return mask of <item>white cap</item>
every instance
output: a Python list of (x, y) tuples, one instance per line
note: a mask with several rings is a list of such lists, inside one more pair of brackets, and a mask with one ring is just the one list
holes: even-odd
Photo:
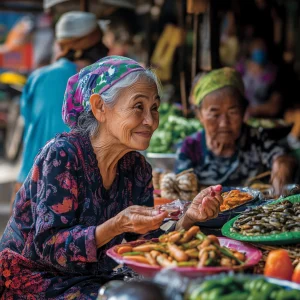
[(66, 13), (62, 15), (56, 25), (55, 29), (56, 39), (61, 40), (59, 39), (64, 39), (82, 37), (88, 34), (94, 30), (98, 25), (96, 16), (93, 13), (76, 11), (72, 11)]

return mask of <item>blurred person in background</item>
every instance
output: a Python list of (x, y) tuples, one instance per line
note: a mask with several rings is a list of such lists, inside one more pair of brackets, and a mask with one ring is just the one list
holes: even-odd
[(112, 18), (109, 22), (105, 27), (103, 38), (103, 42), (105, 46), (109, 49), (108, 55), (113, 55), (126, 56), (130, 57), (130, 54), (129, 54), (132, 43), (132, 35), (131, 31), (129, 27), (125, 21), (119, 18)]
[(249, 57), (243, 59), (237, 64), (236, 68), (242, 76), (245, 87), (245, 95), (249, 103), (246, 114), (246, 118), (251, 117), (278, 117), (281, 113), (283, 102), (281, 88), (278, 81), (278, 67), (270, 61), (269, 54), (266, 42), (261, 37), (256, 37), (251, 41), (249, 52)]
[(38, 69), (31, 74), (23, 91), (21, 102), (21, 113), (25, 121), (24, 136), (24, 146), (20, 172), (15, 185), (12, 202), (16, 193), (24, 182), (32, 166), (35, 157), (41, 148), (52, 138), (57, 134), (69, 130), (62, 120), (61, 113), (65, 89), (68, 79), (81, 69), (107, 55), (107, 49), (102, 42), (102, 32), (98, 25), (95, 14), (84, 12), (67, 12), (61, 16), (56, 25), (55, 31), (57, 46), (55, 57), (55, 62), (48, 66)]

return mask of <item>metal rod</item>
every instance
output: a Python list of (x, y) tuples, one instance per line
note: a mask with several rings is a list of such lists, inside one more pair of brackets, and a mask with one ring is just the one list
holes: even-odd
[(89, 0), (80, 0), (80, 10), (85, 12), (89, 12)]

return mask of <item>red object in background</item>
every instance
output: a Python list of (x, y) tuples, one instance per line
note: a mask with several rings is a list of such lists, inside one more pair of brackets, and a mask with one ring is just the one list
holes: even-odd
[(274, 250), (270, 251), (267, 257), (264, 271), (264, 275), (267, 276), (276, 278), (284, 280), (290, 280), (292, 279), (293, 269), (292, 263), (289, 257), (289, 255), (287, 251), (283, 249), (277, 249), (279, 250)]
[(31, 43), (27, 43), (19, 48), (20, 49), (1, 55), (0, 56), (0, 68), (6, 69), (23, 73), (27, 73), (31, 71), (33, 67), (33, 48)]
[(167, 204), (172, 202), (174, 200), (172, 200), (165, 198), (157, 197), (155, 198), (154, 199), (154, 206), (157, 206)]

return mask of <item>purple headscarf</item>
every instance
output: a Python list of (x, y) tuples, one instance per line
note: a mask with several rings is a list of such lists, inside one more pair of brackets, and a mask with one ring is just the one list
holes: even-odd
[(89, 100), (91, 95), (95, 93), (100, 95), (106, 91), (120, 80), (129, 74), (136, 71), (145, 71), (145, 69), (135, 61), (129, 58), (120, 56), (109, 56), (101, 59), (95, 63), (84, 68), (78, 73), (71, 77), (68, 81), (65, 93), (62, 111), (62, 116), (64, 121), (69, 127), (74, 128), (76, 125), (78, 117), (83, 110), (88, 111), (90, 108), (90, 104)]

